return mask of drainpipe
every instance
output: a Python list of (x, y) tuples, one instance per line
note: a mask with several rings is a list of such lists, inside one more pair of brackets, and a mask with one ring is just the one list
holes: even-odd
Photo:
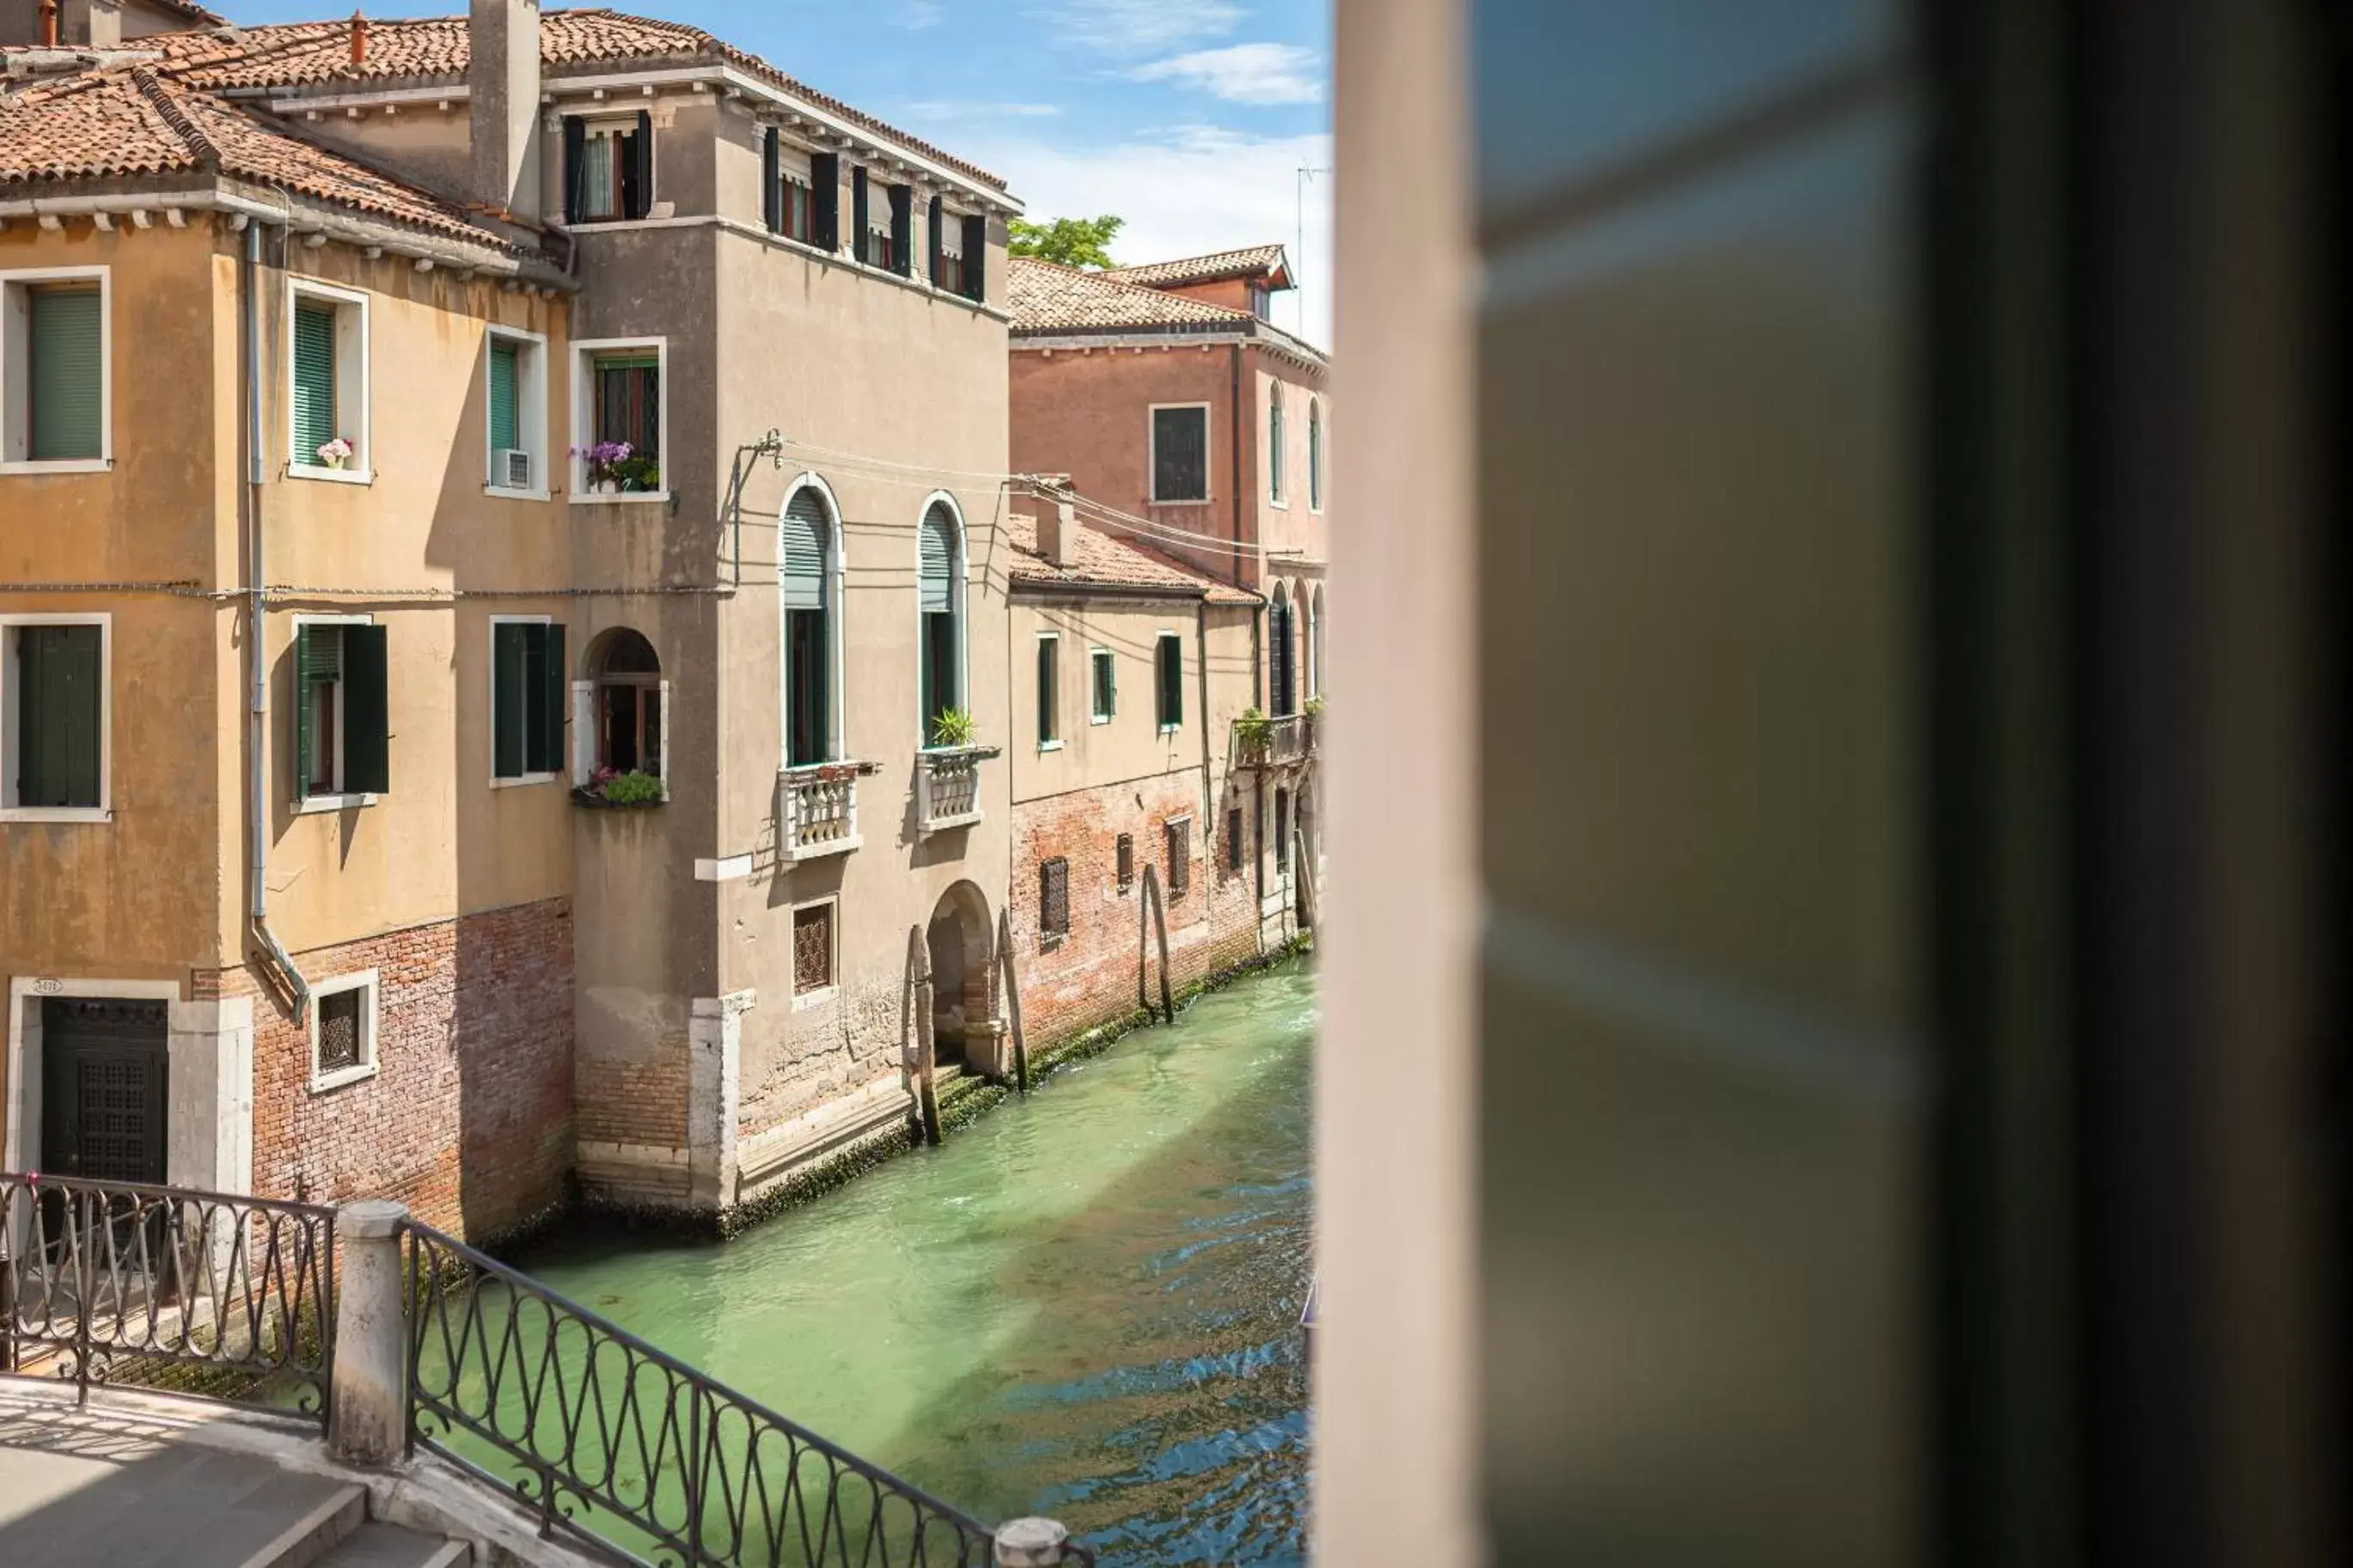
[(1233, 537), (1234, 552), (1232, 568), (1237, 586), (1250, 586), (1244, 581), (1243, 529), (1243, 495), (1241, 458), (1243, 427), (1242, 408), (1243, 369), (1243, 347), (1238, 341), (1230, 347), (1230, 458), (1233, 501)]
[(266, 751), (268, 707), (264, 591), (264, 559), (259, 269), (260, 224), (248, 219), (240, 276), (244, 334), (243, 372), (247, 451), (248, 584), (247, 654), (251, 675), (248, 745), (250, 926), (263, 956), (292, 999), (294, 1022), (306, 1023), (311, 988), (267, 923), (267, 827)]

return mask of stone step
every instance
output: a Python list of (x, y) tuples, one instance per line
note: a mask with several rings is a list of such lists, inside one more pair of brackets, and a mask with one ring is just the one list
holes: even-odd
[[(366, 1489), (353, 1483), (337, 1483), (290, 1474), (282, 1478), (285, 1483), (309, 1482), (334, 1489), (303, 1509), (298, 1503), (283, 1508), (283, 1523), (277, 1534), (241, 1560), (240, 1568), (311, 1568), (366, 1521)], [(309, 1489), (295, 1483), (262, 1488), (255, 1502), (267, 1508), (270, 1494), (292, 1495)]]
[(471, 1560), (468, 1545), (381, 1522), (365, 1522), (317, 1562), (317, 1568), (462, 1568)]

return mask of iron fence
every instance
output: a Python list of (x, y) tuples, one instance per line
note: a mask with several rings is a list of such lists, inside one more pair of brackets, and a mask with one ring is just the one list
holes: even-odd
[[(807, 1568), (982, 1568), (991, 1561), (990, 1528), (678, 1361), (522, 1274), (426, 1226), (404, 1226), (410, 1327), (410, 1438), (516, 1492), (537, 1512), (543, 1535), (556, 1532), (622, 1562)], [(1070, 1558), (1092, 1565), (1092, 1554), (1074, 1543)]]
[(333, 1349), (334, 1265), (331, 1208), (146, 1184), (0, 1172), (0, 1373), (70, 1380), (83, 1404), (92, 1384), (159, 1387), (184, 1394), (299, 1411), (326, 1422)]

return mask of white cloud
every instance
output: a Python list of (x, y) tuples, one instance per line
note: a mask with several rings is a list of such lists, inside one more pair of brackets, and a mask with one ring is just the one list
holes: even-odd
[(1331, 138), (1324, 133), (1266, 138), (1218, 127), (1193, 126), (1155, 132), (1108, 146), (1053, 146), (1025, 137), (960, 137), (957, 153), (1005, 175), (1034, 219), (1114, 213), (1127, 220), (1111, 248), (1115, 260), (1132, 265), (1281, 241), (1303, 287), (1275, 300), (1273, 320), (1321, 344), (1331, 342), (1331, 175), (1317, 175), (1303, 186), (1304, 245), (1299, 239), (1302, 193), (1299, 168), (1325, 169), (1333, 163)]
[(1035, 102), (977, 100), (926, 100), (905, 103), (900, 110), (903, 117), (912, 120), (965, 120), (992, 118), (1042, 118), (1059, 115), (1063, 111), (1060, 104)]
[(906, 0), (895, 17), (898, 26), (908, 31), (924, 31), (935, 26), (944, 20), (944, 10), (941, 0)]
[(1062, 42), (1119, 55), (1139, 55), (1176, 47), (1193, 41), (1226, 36), (1239, 24), (1244, 13), (1232, 0), (1060, 0), (1056, 4), (1031, 10), (1030, 16), (1048, 24)]
[(1226, 101), (1253, 105), (1310, 104), (1321, 101), (1324, 94), (1320, 58), (1314, 50), (1296, 45), (1265, 42), (1245, 44), (1185, 54), (1132, 68), (1125, 74), (1135, 80), (1169, 80), (1209, 92)]

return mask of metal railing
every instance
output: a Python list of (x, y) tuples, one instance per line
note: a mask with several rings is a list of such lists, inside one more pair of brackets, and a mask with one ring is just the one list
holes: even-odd
[[(413, 1221), (402, 1224), (410, 1330), (409, 1438), (517, 1494), (537, 1512), (540, 1527), (624, 1562), (819, 1568), (983, 1568), (993, 1556), (989, 1527), (828, 1442), (464, 1244)], [(1092, 1552), (1072, 1542), (1068, 1557), (1092, 1565)]]
[(921, 832), (929, 833), (980, 821), (979, 763), (1000, 753), (992, 746), (927, 750), (918, 753), (918, 819)]
[(1230, 740), (1230, 753), (1241, 766), (1270, 767), (1298, 763), (1312, 758), (1317, 752), (1316, 716), (1303, 712), (1259, 719), (1247, 730), (1243, 720), (1234, 720)]
[(0, 1373), (70, 1380), (83, 1404), (92, 1384), (156, 1387), (193, 1396), (303, 1412), (325, 1423), (330, 1404), (335, 1306), (333, 1212), (328, 1207), (144, 1184), (0, 1173)]
[(858, 836), (857, 784), (861, 766), (854, 763), (818, 764), (784, 770), (779, 776), (783, 855), (788, 860), (828, 855), (855, 847)]

